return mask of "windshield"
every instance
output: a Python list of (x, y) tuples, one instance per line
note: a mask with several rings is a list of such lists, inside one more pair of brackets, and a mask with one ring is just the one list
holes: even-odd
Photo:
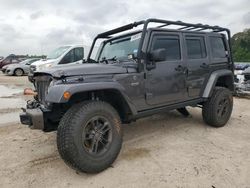
[(22, 64), (32, 64), (34, 62), (40, 60), (38, 59), (27, 59), (19, 63)]
[(134, 55), (134, 57), (137, 57), (137, 53), (140, 39), (141, 37), (141, 33), (139, 33), (134, 35), (112, 40), (105, 43), (105, 41), (101, 47), (102, 49), (98, 55), (96, 59), (98, 61), (106, 59), (128, 59), (129, 54), (130, 55)]
[(47, 59), (57, 59), (59, 57), (71, 47), (69, 46), (62, 46), (64, 47), (60, 47), (51, 52), (47, 57)]

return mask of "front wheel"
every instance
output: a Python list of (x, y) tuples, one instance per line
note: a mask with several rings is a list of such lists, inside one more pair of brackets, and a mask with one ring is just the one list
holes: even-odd
[(14, 75), (18, 76), (22, 76), (24, 73), (24, 71), (22, 69), (19, 68), (15, 69), (14, 74)]
[(57, 136), (57, 142), (58, 150), (61, 156), (66, 163), (77, 170), (82, 172), (93, 173), (97, 173), (109, 167), (114, 161), (117, 157), (120, 151), (122, 143), (122, 134), (120, 118), (116, 110), (112, 106), (105, 102), (97, 101), (90, 101), (81, 103), (74, 106), (66, 113), (60, 122), (58, 129)]
[(212, 96), (204, 103), (202, 111), (203, 120), (209, 125), (215, 127), (221, 127), (225, 125), (228, 121), (231, 115), (233, 107), (233, 98), (232, 94), (227, 88), (221, 87), (216, 87), (213, 92)]

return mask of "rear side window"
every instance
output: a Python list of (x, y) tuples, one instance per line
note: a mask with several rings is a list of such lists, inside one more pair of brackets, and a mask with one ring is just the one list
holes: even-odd
[(153, 43), (153, 45), (151, 51), (163, 48), (166, 49), (166, 60), (169, 61), (175, 60), (179, 60), (181, 59), (180, 46), (180, 42), (178, 37), (170, 37), (164, 36), (160, 37), (156, 37)]
[(187, 51), (188, 59), (196, 59), (205, 58), (207, 56), (206, 53), (205, 42), (203, 37), (186, 37), (186, 41)]
[(226, 52), (223, 40), (221, 37), (209, 37), (211, 46), (212, 54), (213, 58), (225, 58), (226, 56)]

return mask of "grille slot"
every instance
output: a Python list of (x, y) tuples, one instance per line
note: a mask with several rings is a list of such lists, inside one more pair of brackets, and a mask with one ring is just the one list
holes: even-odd
[(48, 88), (52, 79), (50, 76), (46, 75), (47, 76), (37, 76), (33, 79), (35, 80), (35, 85), (38, 96), (38, 100), (41, 104), (46, 105), (46, 101), (45, 100), (48, 92)]

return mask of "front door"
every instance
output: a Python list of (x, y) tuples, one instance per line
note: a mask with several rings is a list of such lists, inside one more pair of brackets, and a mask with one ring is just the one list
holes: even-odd
[(187, 94), (186, 85), (186, 66), (183, 60), (182, 53), (183, 49), (181, 48), (182, 44), (182, 36), (180, 33), (162, 32), (153, 32), (150, 39), (148, 52), (149, 54), (154, 50), (163, 48), (166, 49), (166, 56), (164, 61), (154, 62), (149, 62), (155, 64), (155, 68), (147, 71), (146, 76), (146, 101), (149, 105), (162, 106), (168, 104), (179, 102), (185, 99)]
[(78, 48), (74, 48), (69, 51), (62, 59), (59, 63), (58, 65), (61, 66), (65, 66), (65, 64), (71, 65), (74, 64), (81, 64), (84, 57), (84, 49), (81, 47), (76, 47)]

